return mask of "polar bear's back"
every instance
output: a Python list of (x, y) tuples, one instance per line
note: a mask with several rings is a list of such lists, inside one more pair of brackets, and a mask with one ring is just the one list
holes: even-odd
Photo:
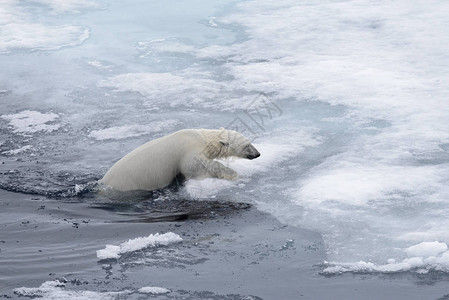
[(137, 148), (125, 156), (112, 166), (110, 170), (106, 173), (101, 182), (116, 189), (121, 191), (136, 190), (152, 190), (164, 187), (170, 184), (173, 179), (179, 174), (180, 159), (185, 155), (185, 145), (190, 145), (195, 139), (195, 133), (185, 132), (181, 134), (178, 132), (172, 134), (149, 142)]
[(222, 129), (218, 130), (204, 129), (185, 129), (144, 144), (128, 154), (113, 165), (100, 182), (115, 189), (120, 191), (143, 190), (155, 190), (169, 185), (178, 174), (182, 174), (186, 179), (195, 178), (210, 177), (226, 179), (235, 179), (237, 175), (235, 171), (213, 160), (232, 156), (251, 159), (258, 157), (259, 153), (244, 136), (235, 131)]

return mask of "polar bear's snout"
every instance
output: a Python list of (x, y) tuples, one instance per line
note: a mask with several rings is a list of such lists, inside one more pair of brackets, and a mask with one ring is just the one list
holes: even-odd
[(256, 153), (258, 154), (250, 154), (246, 157), (251, 160), (256, 158), (260, 156), (260, 153)]
[(247, 154), (246, 158), (251, 160), (256, 158), (260, 156), (260, 154), (256, 148), (252, 146), (250, 146), (250, 152), (251, 153)]

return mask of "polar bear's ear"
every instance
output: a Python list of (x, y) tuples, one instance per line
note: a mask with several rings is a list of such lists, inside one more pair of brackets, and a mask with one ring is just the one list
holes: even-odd
[(220, 127), (219, 130), (225, 130), (225, 128), (224, 127)]
[(222, 140), (219, 141), (222, 146), (227, 147), (229, 146), (229, 142)]

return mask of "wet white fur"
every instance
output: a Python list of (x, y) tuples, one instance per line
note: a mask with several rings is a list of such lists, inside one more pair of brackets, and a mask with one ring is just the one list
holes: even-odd
[(233, 156), (240, 157), (245, 157), (252, 152), (259, 153), (244, 136), (237, 132), (229, 130), (185, 129), (147, 143), (130, 152), (111, 167), (100, 182), (119, 191), (142, 190), (155, 190), (169, 185), (178, 174), (182, 174), (186, 179), (193, 178), (210, 177), (228, 179), (236, 179), (238, 174), (234, 171), (213, 159)]

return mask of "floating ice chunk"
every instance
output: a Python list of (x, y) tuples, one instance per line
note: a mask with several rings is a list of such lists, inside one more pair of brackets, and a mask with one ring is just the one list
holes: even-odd
[(157, 233), (153, 235), (151, 234), (147, 237), (141, 237), (129, 240), (123, 243), (118, 246), (112, 245), (107, 245), (105, 249), (99, 250), (97, 252), (97, 258), (101, 260), (108, 259), (118, 259), (125, 253), (136, 251), (149, 247), (154, 247), (160, 245), (166, 245), (182, 241), (182, 238), (178, 235), (169, 231), (168, 233), (162, 234)]
[(65, 285), (64, 283), (58, 280), (54, 280), (56, 281), (47, 281), (41, 284), (41, 286), (36, 288), (31, 288), (23, 287), (14, 289), (14, 293), (24, 296), (35, 296), (39, 294), (43, 294), (51, 292), (60, 287), (64, 287)]
[(436, 256), (447, 250), (448, 249), (447, 244), (436, 241), (434, 242), (423, 242), (405, 249), (404, 251), (406, 252), (409, 257), (417, 256), (420, 257), (425, 257)]
[(138, 290), (139, 293), (146, 294), (164, 294), (172, 292), (168, 289), (160, 287), (151, 287), (147, 286), (149, 287), (143, 287)]
[(431, 265), (433, 265), (435, 269), (439, 271), (443, 271), (448, 272), (449, 270), (449, 251), (446, 251), (440, 255), (436, 256), (431, 256), (425, 259), (425, 263)]
[(143, 125), (134, 124), (132, 125), (117, 126), (99, 130), (93, 130), (88, 136), (97, 140), (118, 139), (122, 139), (139, 136), (161, 131), (167, 128), (173, 127), (177, 122), (174, 120), (163, 120), (165, 121), (154, 122), (149, 124)]
[(106, 245), (105, 249), (99, 250), (97, 252), (97, 258), (101, 259), (119, 259), (122, 253), (121, 248), (120, 246), (112, 245)]
[(399, 261), (391, 258), (387, 260), (387, 264), (377, 264), (370, 262), (361, 261), (353, 263), (342, 263), (334, 262), (330, 263), (326, 262), (324, 263), (329, 266), (322, 271), (325, 274), (336, 274), (348, 272), (361, 273), (391, 273), (412, 271), (421, 274), (425, 274), (432, 270), (447, 272), (449, 271), (449, 253), (447, 245), (443, 243), (435, 241), (436, 242), (423, 242), (405, 249), (404, 250), (410, 257)]
[(58, 280), (54, 281), (47, 281), (42, 283), (40, 287), (32, 288), (23, 287), (14, 289), (14, 293), (20, 296), (35, 297), (41, 297), (44, 299), (67, 299), (90, 300), (103, 300), (116, 299), (118, 296), (131, 293), (132, 291), (111, 292), (107, 292), (79, 291), (64, 290), (65, 284)]
[(324, 274), (336, 274), (349, 272), (358, 273), (392, 273), (408, 271), (418, 268), (424, 267), (424, 260), (420, 257), (414, 257), (406, 259), (400, 262), (389, 260), (390, 262), (386, 264), (380, 264), (380, 265), (370, 262), (361, 261), (353, 263), (339, 263), (335, 262), (331, 263), (325, 263), (331, 265), (325, 268), (322, 272)]
[(26, 134), (27, 133), (33, 133), (41, 131), (51, 132), (59, 129), (62, 126), (59, 124), (46, 124), (55, 121), (59, 118), (59, 115), (54, 113), (43, 113), (36, 111), (25, 110), (16, 114), (5, 115), (1, 115), (0, 117), (10, 122), (10, 125), (14, 128), (14, 132)]

